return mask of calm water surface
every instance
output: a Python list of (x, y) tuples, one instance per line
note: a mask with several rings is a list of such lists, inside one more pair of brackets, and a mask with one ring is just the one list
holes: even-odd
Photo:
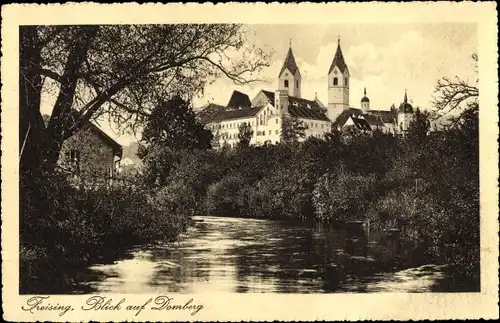
[(184, 293), (207, 292), (270, 292), (287, 293), (362, 292), (424, 292), (433, 290), (438, 282), (445, 277), (441, 266), (424, 263), (416, 248), (391, 239), (376, 242), (367, 234), (355, 235), (349, 232), (325, 227), (277, 221), (220, 217), (197, 217), (195, 223), (183, 234), (178, 242), (139, 246), (129, 251), (124, 258), (110, 263), (94, 264), (74, 277), (75, 290), (81, 292), (130, 293), (158, 293), (175, 292)]

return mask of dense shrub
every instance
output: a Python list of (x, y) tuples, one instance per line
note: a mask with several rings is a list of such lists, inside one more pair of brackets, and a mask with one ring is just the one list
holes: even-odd
[(160, 193), (149, 191), (138, 185), (124, 185), (113, 187), (99, 187), (91, 189), (77, 188), (69, 184), (63, 176), (56, 175), (46, 178), (20, 178), (21, 207), (20, 218), (21, 230), (20, 240), (21, 282), (22, 288), (28, 288), (32, 291), (41, 283), (48, 283), (50, 288), (57, 288), (57, 284), (64, 284), (64, 279), (54, 282), (32, 281), (37, 277), (41, 279), (46, 271), (57, 272), (68, 270), (72, 267), (84, 264), (101, 255), (105, 251), (119, 251), (132, 245), (162, 239), (174, 239), (186, 224), (189, 219), (185, 213), (175, 213)]
[(358, 220), (363, 219), (365, 213), (373, 197), (373, 189), (376, 178), (372, 175), (362, 175), (348, 172), (341, 169), (338, 173), (327, 173), (320, 178), (314, 190), (313, 196), (313, 200), (316, 212), (316, 217), (320, 220), (326, 221), (339, 220), (343, 221), (350, 220)]
[(241, 189), (246, 186), (244, 179), (240, 174), (232, 174), (222, 178), (221, 180), (212, 184), (208, 187), (206, 199), (206, 212), (211, 215), (234, 216), (240, 216), (243, 209), (246, 205), (242, 205), (244, 199), (240, 199), (240, 195), (242, 194)]
[(386, 195), (378, 199), (373, 203), (373, 207), (368, 214), (371, 221), (383, 230), (398, 229), (402, 231), (403, 236), (418, 242), (433, 244), (432, 238), (435, 234), (437, 228), (435, 222), (436, 214), (439, 214), (441, 209), (434, 198), (418, 193), (413, 188), (400, 191), (393, 191)]

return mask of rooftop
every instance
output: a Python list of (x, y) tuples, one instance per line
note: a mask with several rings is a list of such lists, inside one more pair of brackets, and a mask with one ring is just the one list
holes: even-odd
[(348, 70), (348, 69), (344, 59), (340, 45), (340, 41), (339, 39), (337, 50), (329, 70), (328, 74), (330, 74), (336, 65), (338, 67), (342, 74), (343, 73)]
[[(323, 111), (322, 107), (318, 103), (318, 101), (314, 100), (309, 100), (292, 96), (288, 96), (289, 103), (288, 110), (289, 114), (293, 117), (325, 121), (330, 121)], [(263, 90), (262, 92), (267, 96), (270, 103), (274, 105), (274, 98), (275, 94), (272, 92)]]
[(233, 91), (232, 95), (227, 105), (227, 108), (234, 109), (248, 108), (251, 107), (251, 101), (248, 95), (244, 93), (234, 90), (236, 91)]
[(289, 49), (282, 68), (279, 74), (279, 77), (287, 68), (294, 76), (297, 71), (298, 71), (298, 67), (295, 61), (295, 60), (291, 47)]

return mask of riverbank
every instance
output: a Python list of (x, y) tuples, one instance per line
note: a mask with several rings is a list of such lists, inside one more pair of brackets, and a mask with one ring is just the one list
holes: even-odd
[[(442, 262), (473, 279), (479, 272), (479, 203), (478, 124), (477, 111), (467, 110), (453, 126), (441, 132), (428, 134), (428, 129), (412, 123), (406, 137), (397, 137), (376, 131), (372, 134), (331, 132), (324, 140), (310, 138), (304, 142), (286, 143), (256, 147), (250, 146), (231, 150), (187, 149), (173, 149), (160, 145), (143, 154), (144, 170), (135, 185), (105, 189), (78, 190), (57, 176), (41, 180), (27, 176), (21, 179), (21, 271), (22, 283), (32, 275), (37, 276), (41, 268), (50, 271), (87, 261), (100, 249), (116, 249), (150, 241), (175, 239), (185, 227), (188, 219), (195, 215), (228, 215), (246, 218), (275, 219), (325, 223), (361, 221), (381, 231), (399, 232), (401, 237), (429, 247), (428, 257), (443, 256)], [(48, 267), (38, 266), (35, 262), (45, 263)]]
[(190, 222), (189, 216), (184, 213), (171, 212), (174, 206), (167, 203), (158, 192), (138, 185), (85, 188), (78, 188), (68, 183), (65, 177), (56, 174), (43, 178), (21, 175), (20, 188), (20, 293), (48, 293), (66, 289), (71, 282), (65, 279), (71, 271), (91, 263), (101, 258), (117, 258), (131, 246), (159, 240), (174, 241)]
[(466, 273), (474, 275), (479, 267), (479, 170), (478, 121), (477, 108), (466, 109), (446, 130), (430, 133), (426, 116), (420, 112), (404, 137), (376, 131), (372, 133), (331, 131), (323, 139), (309, 138), (303, 142), (292, 142), (261, 146), (239, 146), (235, 149), (206, 150), (194, 149), (172, 149), (158, 145), (143, 153), (144, 177), (153, 187), (160, 187), (170, 199), (178, 202), (192, 214), (227, 215), (245, 218), (280, 219), (327, 223), (361, 221), (381, 231), (398, 232), (402, 237), (430, 247), (429, 251), (437, 251), (446, 258), (445, 262), (458, 266)]

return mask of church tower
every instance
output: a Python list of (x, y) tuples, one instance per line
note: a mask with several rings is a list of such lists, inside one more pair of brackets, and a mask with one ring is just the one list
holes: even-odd
[(366, 88), (365, 86), (364, 91), (364, 95), (362, 99), (361, 100), (361, 109), (363, 113), (367, 113), (369, 111), (370, 107), (370, 101), (368, 97), (367, 98)]
[(405, 89), (405, 93), (403, 102), (400, 104), (397, 116), (397, 121), (399, 128), (400, 133), (405, 134), (412, 120), (414, 115), (414, 111), (413, 106), (409, 103), (408, 102), (407, 93)]
[(290, 46), (282, 68), (279, 74), (278, 79), (278, 89), (287, 92), (289, 96), (292, 96), (300, 98), (301, 96), (301, 76), (293, 54), (290, 41)]
[(339, 38), (336, 52), (328, 73), (328, 101), (327, 116), (332, 122), (345, 110), (349, 108), (349, 79), (350, 77), (348, 69), (344, 59), (340, 45), (340, 38)]

